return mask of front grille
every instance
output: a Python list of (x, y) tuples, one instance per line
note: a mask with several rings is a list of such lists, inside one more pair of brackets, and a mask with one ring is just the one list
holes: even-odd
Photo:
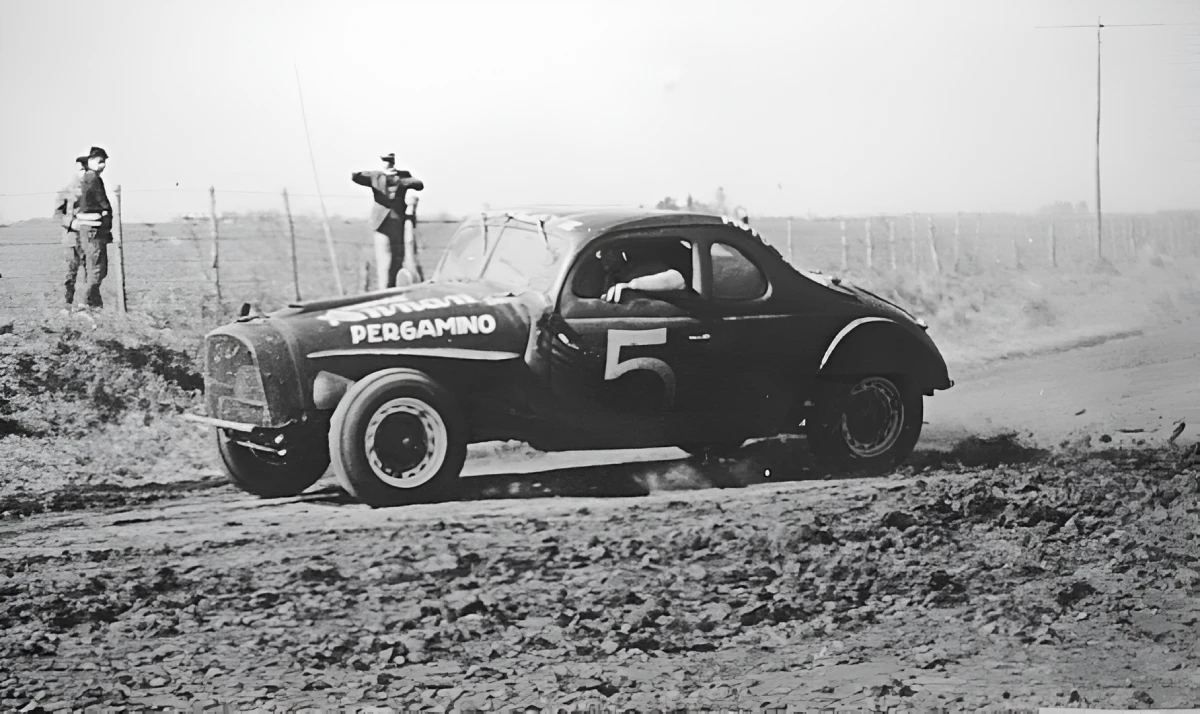
[(269, 414), (261, 379), (253, 354), (245, 343), (234, 337), (226, 335), (210, 335), (206, 341), (205, 380), (205, 394), (209, 415), (218, 419), (266, 426)]

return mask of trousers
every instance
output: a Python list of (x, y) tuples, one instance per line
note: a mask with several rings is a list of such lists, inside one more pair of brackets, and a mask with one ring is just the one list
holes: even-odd
[(72, 233), (75, 237), (74, 245), (66, 245), (67, 273), (65, 284), (66, 298), (68, 308), (74, 303), (78, 270), (82, 265), (84, 272), (85, 304), (89, 307), (104, 307), (100, 290), (101, 284), (108, 271), (107, 234), (95, 227), (84, 227), (77, 233)]
[(403, 268), (408, 267), (411, 274), (407, 276), (406, 284), (421, 280), (420, 270), (416, 264), (415, 243), (412, 239), (412, 225), (409, 221), (387, 218), (374, 233), (374, 244), (376, 257), (377, 289), (396, 287)]

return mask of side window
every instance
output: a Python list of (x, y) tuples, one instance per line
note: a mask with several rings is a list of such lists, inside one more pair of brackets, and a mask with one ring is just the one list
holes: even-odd
[(634, 278), (656, 274), (668, 270), (677, 270), (684, 278), (688, 285), (692, 285), (693, 267), (692, 244), (687, 240), (636, 238), (614, 242), (610, 242), (582, 257), (572, 284), (572, 291), (579, 298), (599, 299), (615, 282), (628, 282)]
[(726, 243), (712, 243), (710, 251), (713, 275), (712, 294), (713, 299), (722, 300), (753, 300), (761, 297), (766, 293), (767, 285), (765, 277), (753, 262), (734, 246)]

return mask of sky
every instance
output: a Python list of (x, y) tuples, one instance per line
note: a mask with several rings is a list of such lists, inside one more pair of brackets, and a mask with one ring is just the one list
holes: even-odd
[(817, 215), (973, 211), (1028, 211), (1056, 201), (1095, 202), (1096, 30), (1036, 28), (1044, 24), (1196, 23), (1105, 29), (1103, 37), (1102, 171), (1104, 209), (1117, 212), (1200, 207), (1200, 4), (1191, 0), (706, 0), (508, 1), (114, 0), (0, 1), (0, 221), (50, 215), (51, 195), (67, 181), (75, 158), (94, 144), (111, 154), (105, 183), (122, 186), (126, 219), (147, 220), (209, 210), (207, 188), (215, 185), (220, 210), (277, 209), (286, 186), (298, 211), (316, 211), (318, 184), (330, 213), (357, 216), (370, 208), (366, 189), (350, 183), (350, 172), (379, 168), (379, 154), (395, 151), (400, 165), (424, 180), (421, 215), (518, 204), (652, 205), (664, 197), (711, 199), (718, 186), (753, 215)]

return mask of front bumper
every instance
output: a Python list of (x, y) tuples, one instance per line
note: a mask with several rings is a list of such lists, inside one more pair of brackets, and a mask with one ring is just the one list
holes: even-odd
[(253, 432), (257, 427), (253, 424), (237, 422), (187, 413), (181, 416), (184, 420), (189, 421), (203, 425), (249, 433)]

